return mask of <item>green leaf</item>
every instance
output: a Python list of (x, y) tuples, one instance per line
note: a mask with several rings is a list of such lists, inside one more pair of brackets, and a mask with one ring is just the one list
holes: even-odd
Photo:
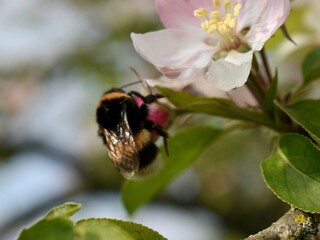
[(27, 229), (24, 229), (21, 233), (19, 240), (27, 240), (41, 239), (56, 240), (54, 239), (68, 240), (75, 239), (74, 227), (74, 223), (69, 218), (82, 207), (80, 204), (69, 202), (71, 203), (66, 203), (57, 207), (53, 208), (44, 218)]
[(277, 72), (276, 70), (275, 75), (268, 90), (267, 91), (266, 96), (264, 102), (264, 104), (265, 108), (270, 116), (274, 116), (275, 106), (274, 102), (277, 96), (278, 80), (278, 70)]
[(148, 240), (152, 239), (157, 240), (166, 240), (160, 234), (142, 225), (131, 222), (123, 221), (112, 219), (86, 219), (80, 221), (76, 223), (76, 229), (80, 236), (80, 240), (108, 240), (112, 239), (121, 240)]
[(47, 219), (58, 218), (69, 218), (75, 213), (80, 210), (81, 206), (81, 204), (75, 203), (69, 202), (71, 203), (66, 203), (60, 206), (58, 206), (49, 211), (49, 212), (46, 216)]
[(304, 84), (307, 84), (313, 81), (314, 80), (319, 79), (320, 75), (320, 48), (317, 48), (309, 53), (304, 60), (302, 64), (302, 71), (304, 79)]
[(136, 223), (112, 219), (85, 219), (80, 221), (75, 224), (72, 220), (69, 219), (72, 215), (80, 209), (81, 205), (76, 203), (65, 203), (63, 205), (53, 208), (44, 218), (33, 225), (29, 228), (22, 231), (18, 239), (19, 240), (81, 240), (107, 240), (111, 239), (124, 240), (147, 240), (151, 239), (160, 240), (166, 240), (160, 234), (148, 228)]
[(215, 139), (219, 136), (221, 131), (208, 127), (200, 126), (186, 129), (179, 133), (169, 139), (169, 143), (170, 157), (166, 156), (163, 146), (160, 149), (164, 162), (163, 168), (156, 174), (144, 180), (138, 181), (128, 181), (123, 185), (122, 192), (122, 196), (124, 204), (129, 213), (133, 213), (138, 207), (147, 202), (158, 192), (164, 188), (169, 183), (179, 174), (193, 163), (212, 142)]
[(252, 122), (260, 124), (274, 129), (278, 129), (271, 120), (265, 115), (257, 111), (250, 110), (236, 106), (232, 101), (226, 99), (218, 98), (211, 98), (192, 95), (191, 93), (174, 91), (170, 89), (161, 87), (157, 87), (158, 90), (172, 103), (179, 109), (189, 112), (201, 113), (211, 115), (232, 119), (236, 120), (240, 120)]
[(19, 240), (58, 240), (56, 239), (63, 240), (74, 240), (76, 236), (74, 232), (74, 224), (71, 220), (63, 219), (43, 219), (38, 222), (29, 228), (22, 231), (18, 239)]
[(320, 100), (304, 100), (288, 106), (283, 106), (278, 103), (276, 103), (278, 107), (297, 123), (303, 127), (310, 135), (310, 136), (320, 144)]
[(309, 139), (301, 135), (295, 134), (287, 134), (280, 139), (278, 151), (274, 153), (265, 161), (261, 164), (262, 173), (266, 182), (269, 187), (279, 198), (295, 207), (307, 212), (320, 212), (320, 151)]

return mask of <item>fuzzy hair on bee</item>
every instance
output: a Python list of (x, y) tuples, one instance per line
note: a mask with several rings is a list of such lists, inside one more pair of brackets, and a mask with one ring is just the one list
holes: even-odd
[(161, 125), (150, 119), (150, 114), (149, 105), (155, 102), (164, 96), (157, 94), (151, 94), (144, 96), (138, 92), (134, 91), (126, 92), (120, 88), (113, 88), (103, 94), (97, 105), (96, 114), (96, 119), (98, 126), (98, 134), (102, 139), (107, 148), (108, 154), (115, 166), (125, 178), (130, 179), (137, 173), (150, 165), (156, 158), (158, 151), (155, 141), (154, 135), (163, 137), (165, 148), (168, 154), (167, 141), (168, 135)]

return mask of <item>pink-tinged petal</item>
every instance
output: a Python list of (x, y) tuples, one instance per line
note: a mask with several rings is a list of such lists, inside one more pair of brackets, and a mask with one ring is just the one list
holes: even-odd
[(237, 88), (228, 92), (229, 97), (239, 106), (242, 107), (254, 106), (258, 106), (258, 102), (257, 101), (250, 91), (246, 86), (242, 86), (242, 87)]
[(228, 96), (227, 92), (217, 88), (213, 83), (204, 79), (202, 81), (194, 82), (196, 83), (192, 84), (190, 88), (188, 88), (188, 91), (196, 95), (211, 97), (226, 98), (228, 98)]
[(176, 90), (181, 90), (193, 84), (201, 82), (203, 83), (204, 81), (205, 69), (199, 69), (201, 70), (195, 69), (187, 69), (181, 73), (178, 77), (173, 79), (163, 76), (158, 79), (147, 79), (148, 86), (149, 85), (153, 87), (156, 86), (161, 86)]
[(222, 58), (216, 61), (212, 61), (209, 67), (207, 79), (208, 81), (212, 81), (215, 86), (221, 90), (228, 91), (237, 87), (243, 86), (247, 80), (250, 72), (252, 59), (253, 55), (253, 51), (249, 51), (245, 53), (240, 53), (232, 49), (228, 54), (226, 58)]
[(183, 69), (193, 68), (203, 68), (207, 66), (210, 61), (211, 57), (215, 50), (214, 47), (210, 46), (205, 43), (205, 38), (208, 35), (197, 32), (177, 30), (178, 29), (166, 29), (158, 31), (141, 34), (132, 33), (131, 37), (135, 48), (138, 53), (149, 62), (155, 66), (158, 70), (168, 77), (177, 77)]
[(211, 11), (213, 7), (211, 0), (157, 0), (156, 4), (158, 13), (162, 22), (166, 28), (190, 29), (201, 29), (201, 24), (202, 20), (194, 16), (193, 11), (201, 7), (205, 8)]
[(238, 19), (237, 33), (246, 28), (250, 29), (244, 38), (249, 45), (252, 49), (257, 51), (261, 50), (264, 44), (275, 32), (285, 21), (290, 11), (290, 0), (240, 0), (239, 2), (242, 6)]

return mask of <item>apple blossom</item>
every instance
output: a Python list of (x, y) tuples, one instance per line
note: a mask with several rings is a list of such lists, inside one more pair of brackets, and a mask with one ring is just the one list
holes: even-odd
[(227, 0), (223, 1), (217, 0), (157, 0), (157, 11), (166, 29), (142, 34), (131, 33), (131, 37), (136, 51), (166, 76), (174, 79), (187, 69), (204, 70), (207, 81), (211, 82), (218, 88), (225, 91), (244, 85), (249, 75), (254, 51), (260, 51), (264, 44), (284, 22), (290, 12), (290, 0)]

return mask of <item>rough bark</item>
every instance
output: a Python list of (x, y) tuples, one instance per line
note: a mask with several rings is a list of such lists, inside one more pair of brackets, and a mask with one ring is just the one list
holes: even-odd
[(269, 227), (257, 233), (258, 234), (251, 235), (247, 238), (245, 240), (295, 240), (299, 239), (304, 240), (316, 240), (318, 239), (317, 235), (318, 231), (319, 219), (319, 215), (315, 214), (306, 213), (297, 209), (292, 208), (283, 216)]

